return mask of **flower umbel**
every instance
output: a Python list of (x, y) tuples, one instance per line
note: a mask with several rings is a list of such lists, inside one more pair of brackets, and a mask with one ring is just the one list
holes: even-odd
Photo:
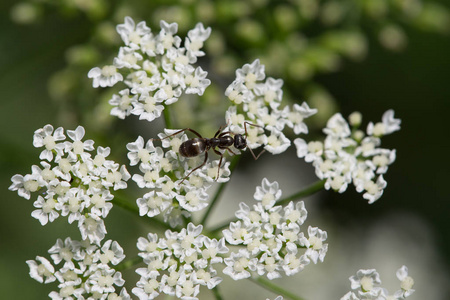
[[(293, 129), (296, 134), (304, 133), (308, 133), (308, 129), (303, 120), (316, 113), (318, 109), (312, 109), (304, 102), (302, 105), (294, 104), (292, 108), (288, 106), (280, 109), (281, 102), (283, 93), (282, 89), (283, 81), (280, 79), (275, 79), (270, 77), (263, 81), (266, 77), (264, 67), (257, 58), (252, 64), (246, 64), (240, 69), (236, 70), (236, 78), (227, 88), (225, 94), (232, 103), (226, 113), (225, 117), (227, 125), (226, 131), (230, 131), (234, 133), (247, 134), (247, 139), (248, 147), (256, 148), (264, 144), (264, 149), (273, 154), (278, 154), (284, 152), (291, 144), (290, 140), (285, 137), (283, 129), (287, 126)], [(251, 128), (247, 127), (247, 133), (244, 127), (245, 122), (258, 125)]]
[[(327, 233), (315, 227), (308, 227), (308, 237), (301, 231), (301, 227), (306, 219), (307, 213), (303, 201), (295, 203), (291, 202), (285, 207), (275, 205), (281, 194), (277, 182), (270, 183), (267, 179), (263, 179), (261, 187), (257, 187), (254, 198), (258, 203), (253, 206), (253, 211), (244, 203), (240, 203), (240, 209), (235, 213), (239, 221), (230, 223), (230, 227), (222, 232), (227, 242), (232, 245), (242, 245), (246, 248), (241, 248), (236, 252), (231, 252), (229, 258), (225, 258), (226, 267), (223, 272), (236, 280), (251, 277), (253, 272), (261, 276), (265, 275), (269, 279), (280, 278), (282, 272), (289, 276), (299, 272), (311, 262), (323, 261), (328, 248), (328, 244), (323, 243), (327, 238)], [(305, 249), (304, 253), (298, 249)]]
[(40, 221), (43, 226), (61, 216), (67, 217), (69, 223), (77, 221), (83, 239), (88, 239), (93, 243), (99, 244), (106, 234), (106, 230), (103, 221), (108, 214), (112, 207), (111, 201), (114, 197), (110, 191), (127, 188), (127, 181), (130, 176), (125, 166), (121, 166), (113, 161), (106, 159), (110, 152), (110, 148), (99, 147), (92, 153), (95, 149), (93, 140), (81, 141), (85, 133), (84, 128), (80, 126), (75, 130), (68, 130), (67, 134), (71, 140), (66, 140), (62, 126), (53, 132), (53, 125), (47, 125), (35, 131), (33, 143), (35, 147), (46, 147), (40, 154), (41, 166), (32, 165), (32, 173), (24, 176), (15, 174), (12, 178), (13, 184), (8, 188), (13, 191), (18, 191), (19, 196), (29, 199), (32, 192), (40, 192), (34, 205), (37, 209), (32, 212), (32, 216)]
[(382, 175), (388, 171), (388, 166), (394, 162), (396, 157), (396, 151), (378, 147), (381, 143), (381, 137), (394, 132), (400, 129), (400, 119), (394, 119), (394, 113), (391, 109), (383, 114), (382, 122), (374, 124), (369, 122), (366, 133), (359, 129), (362, 117), (360, 113), (354, 113), (349, 117), (350, 125), (339, 113), (330, 118), (323, 132), (327, 135), (324, 142), (314, 141), (307, 143), (302, 139), (294, 140), (297, 150), (298, 157), (304, 158), (306, 162), (312, 163), (315, 168), (316, 174), (320, 179), (326, 179), (325, 188), (332, 189), (341, 193), (347, 189), (348, 185), (352, 182), (358, 192), (364, 192), (363, 197), (372, 203), (380, 198), (387, 184)]
[[(53, 299), (85, 299), (89, 298), (104, 299), (110, 299), (118, 295), (115, 290), (124, 285), (121, 273), (115, 270), (113, 266), (116, 265), (124, 259), (123, 250), (116, 241), (108, 240), (101, 247), (96, 245), (91, 244), (86, 240), (80, 242), (67, 238), (63, 241), (59, 238), (55, 245), (48, 251), (51, 255), (54, 266), (45, 258), (37, 256), (36, 260), (28, 260), (27, 263), (30, 268), (30, 276), (40, 282), (48, 283), (58, 280), (58, 291), (52, 291), (48, 296)], [(128, 294), (125, 288), (122, 288), (120, 293), (121, 299), (131, 299)], [(60, 267), (55, 270), (54, 265)]]
[(137, 115), (141, 119), (152, 121), (160, 116), (165, 106), (176, 102), (183, 93), (202, 95), (206, 87), (210, 85), (210, 80), (206, 78), (207, 72), (203, 71), (201, 67), (193, 67), (199, 57), (205, 54), (201, 49), (205, 40), (210, 36), (211, 28), (204, 28), (203, 23), (198, 23), (195, 28), (189, 31), (182, 47), (181, 45), (182, 39), (176, 35), (179, 26), (175, 23), (160, 22), (161, 29), (159, 33), (153, 33), (144, 21), (136, 24), (132, 18), (125, 16), (125, 23), (117, 26), (117, 31), (126, 46), (121, 47), (118, 54), (114, 59), (113, 64), (102, 67), (95, 67), (89, 71), (88, 77), (93, 78), (93, 87), (111, 87), (122, 81), (127, 87), (111, 98), (109, 102), (113, 107), (111, 114), (123, 119), (131, 114)]
[(141, 299), (153, 299), (161, 293), (168, 295), (174, 295), (178, 298), (185, 299), (198, 299), (199, 290), (200, 286), (206, 286), (211, 289), (221, 282), (221, 278), (216, 276), (217, 272), (211, 265), (224, 261), (219, 255), (227, 253), (228, 249), (225, 245), (223, 238), (219, 240), (209, 238), (201, 234), (203, 227), (188, 223), (187, 229), (183, 229), (178, 233), (167, 230), (165, 234), (165, 238), (160, 238), (155, 234), (149, 233), (147, 239), (142, 237), (138, 239), (137, 247), (141, 252), (138, 254), (143, 258), (144, 262), (148, 267), (135, 270), (141, 277), (136, 286), (132, 291), (136, 295)]

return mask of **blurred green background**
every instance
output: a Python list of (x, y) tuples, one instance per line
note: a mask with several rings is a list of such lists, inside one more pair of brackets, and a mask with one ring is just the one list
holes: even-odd
[[(100, 6), (86, 12), (73, 7), (39, 4), (39, 18), (32, 24), (19, 24), (11, 20), (11, 12), (17, 1), (5, 0), (0, 3), (0, 149), (2, 205), (0, 212), (0, 286), (1, 299), (44, 299), (53, 286), (44, 286), (29, 278), (25, 261), (39, 255), (48, 257), (46, 253), (59, 237), (80, 237), (77, 228), (60, 219), (44, 227), (29, 215), (33, 212), (32, 200), (26, 201), (8, 190), (13, 175), (30, 173), (31, 165), (39, 163), (39, 150), (32, 147), (33, 132), (46, 124), (74, 129), (78, 123), (87, 128), (87, 138), (95, 139), (96, 145), (111, 146), (120, 163), (126, 163), (125, 145), (139, 134), (149, 138), (153, 128), (134, 119), (123, 121), (108, 117), (107, 105), (99, 105), (108, 95), (93, 89), (86, 75), (88, 70), (101, 62), (103, 57), (114, 57), (116, 44), (108, 45), (96, 36), (101, 24), (117, 24), (128, 12), (152, 26), (153, 31), (159, 31), (159, 18), (185, 13), (190, 16), (180, 31), (201, 20), (221, 33), (226, 46), (204, 60), (211, 80), (221, 82), (215, 87), (220, 95), (232, 79), (229, 69), (220, 69), (229, 62), (237, 67), (258, 57), (267, 59), (266, 75), (285, 79), (285, 94), (288, 99), (301, 100), (330, 114), (338, 110), (345, 116), (356, 110), (362, 113), (366, 122), (380, 120), (383, 112), (391, 108), (402, 121), (402, 130), (383, 139), (383, 147), (397, 149), (397, 159), (385, 176), (388, 185), (381, 199), (371, 206), (350, 187), (346, 193), (322, 192), (316, 200), (314, 214), (320, 214), (327, 229), (342, 238), (344, 232), (365, 235), (365, 230), (376, 228), (373, 224), (385, 224), (377, 234), (389, 236), (392, 223), (406, 235), (395, 238), (409, 240), (406, 256), (413, 252), (424, 261), (411, 269), (411, 275), (423, 279), (431, 269), (444, 282), (449, 278), (450, 250), (450, 193), (448, 188), (450, 164), (445, 155), (449, 153), (450, 47), (449, 31), (428, 29), (395, 13), (385, 23), (398, 23), (407, 40), (390, 52), (378, 42), (377, 31), (384, 23), (366, 21), (364, 15), (349, 27), (364, 37), (367, 51), (354, 59), (327, 52), (322, 48), (309, 48), (307, 55), (316, 57), (319, 62), (329, 59), (330, 63), (311, 71), (311, 66), (299, 63), (300, 56), (294, 58), (297, 67), (294, 71), (282, 68), (281, 63), (291, 63), (283, 54), (283, 42), (270, 39), (280, 25), (264, 23), (263, 27), (273, 28), (271, 33), (263, 32), (263, 40), (247, 41), (259, 31), (251, 28), (276, 13), (283, 13), (282, 9), (268, 9), (273, 1), (251, 1), (252, 5), (244, 16), (230, 17), (224, 1), (171, 1), (170, 5), (144, 1), (114, 2), (94, 1)], [(133, 253), (137, 236), (146, 234), (145, 224), (121, 209), (113, 209), (106, 221), (109, 237), (118, 240), (127, 253)], [(338, 22), (319, 27), (302, 19), (301, 23), (295, 21), (283, 32), (296, 32), (312, 36), (338, 28), (348, 28)], [(268, 163), (283, 164), (267, 155), (260, 160), (243, 165), (245, 176), (258, 184), (261, 179), (252, 172), (253, 166)], [(312, 167), (296, 160), (295, 164), (301, 168), (297, 186), (305, 186), (314, 180)], [(202, 116), (201, 128), (214, 130), (221, 123), (216, 114)], [(448, 286), (437, 284), (436, 299), (448, 299)], [(349, 286), (346, 278), (356, 272), (357, 268), (341, 270), (341, 282)], [(315, 134), (325, 121), (317, 117), (309, 127)], [(226, 25), (239, 23), (243, 31), (246, 27), (251, 33), (246, 36)], [(84, 61), (76, 62), (76, 49), (88, 52)], [(208, 11), (212, 7), (222, 19), (212, 20)], [(339, 4), (358, 3), (358, 1), (321, 1), (335, 3), (339, 12)], [(309, 1), (284, 1), (287, 7)], [(292, 43), (304, 43), (303, 37), (294, 35)], [(136, 278), (130, 270), (126, 275), (132, 285)], [(367, 244), (360, 248), (346, 243), (362, 252), (373, 246)], [(88, 44), (94, 48), (105, 44), (99, 51), (90, 53)], [(295, 72), (305, 66), (307, 76)], [(324, 266), (330, 260), (333, 267), (333, 256), (327, 257)], [(322, 17), (326, 21), (327, 11), (324, 7)], [(328, 7), (330, 17), (333, 22), (333, 10)], [(192, 10), (201, 5), (206, 11)], [(268, 47), (273, 47), (275, 55), (269, 53)], [(292, 148), (289, 157), (296, 159)], [(448, 3), (441, 1), (448, 11)], [(180, 120), (178, 126), (187, 127)], [(256, 14), (250, 10), (259, 7)], [(303, 280), (300, 274), (296, 280)], [(340, 298), (345, 292), (334, 297)]]

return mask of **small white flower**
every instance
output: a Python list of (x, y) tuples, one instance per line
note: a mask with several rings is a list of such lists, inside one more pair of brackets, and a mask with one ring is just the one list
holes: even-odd
[(129, 69), (141, 69), (141, 66), (137, 63), (143, 60), (143, 56), (130, 47), (121, 47), (119, 50), (118, 56), (114, 58), (114, 66), (120, 69), (124, 68)]
[(408, 297), (412, 294), (413, 294), (415, 290), (413, 289), (414, 281), (412, 277), (408, 276), (408, 269), (406, 266), (402, 266), (401, 268), (397, 270), (396, 274), (397, 278), (401, 281), (400, 287), (402, 288), (394, 294), (401, 299)]
[(56, 280), (56, 278), (54, 275), (55, 270), (54, 269), (53, 265), (45, 258), (40, 256), (36, 256), (36, 261), (32, 260), (27, 260), (26, 262), (28, 265), (30, 269), (30, 277), (36, 280), (41, 283), (48, 283), (52, 282)]
[(358, 290), (358, 294), (361, 296), (378, 296), (381, 291), (381, 289), (379, 286), (381, 283), (380, 277), (378, 273), (375, 269), (361, 269), (353, 276), (349, 278), (351, 282), (351, 290)]
[(227, 266), (223, 271), (223, 273), (230, 276), (233, 280), (238, 280), (251, 277), (251, 273), (248, 271), (252, 271), (256, 270), (256, 266), (257, 260), (256, 258), (251, 258), (250, 253), (245, 249), (239, 249), (238, 253), (234, 252), (231, 252), (229, 257), (224, 259), (224, 261)]
[(60, 203), (54, 198), (52, 193), (49, 193), (45, 198), (39, 195), (38, 198), (34, 203), (34, 207), (39, 208), (31, 213), (32, 217), (38, 219), (43, 226), (47, 224), (48, 221), (53, 222), (59, 215), (58, 211), (62, 208)]
[(313, 227), (309, 226), (308, 229), (308, 242), (309, 246), (305, 254), (308, 257), (316, 264), (318, 260), (323, 261), (328, 249), (328, 244), (323, 243), (327, 238), (327, 232), (323, 231), (317, 227)]
[(88, 78), (92, 78), (93, 80), (93, 86), (94, 88), (103, 87), (110, 87), (114, 86), (117, 82), (122, 81), (123, 81), (123, 76), (117, 70), (116, 66), (112, 65), (107, 65), (101, 68), (97, 67), (92, 68), (88, 73)]
[(188, 39), (186, 39), (185, 44), (185, 46), (188, 52), (191, 52), (194, 57), (203, 56), (206, 54), (200, 50), (203, 46), (203, 44), (209, 37), (211, 33), (211, 28), (209, 27), (205, 29), (203, 24), (201, 23), (197, 23), (194, 29), (190, 30), (187, 35), (188, 35)]
[(275, 203), (281, 196), (282, 192), (279, 188), (278, 182), (274, 181), (276, 182), (270, 183), (265, 177), (262, 181), (262, 185), (257, 187), (254, 195), (254, 199), (258, 201), (261, 201), (262, 205), (268, 208), (273, 207)]
[(83, 142), (82, 139), (85, 135), (85, 131), (84, 127), (80, 126), (79, 126), (74, 130), (67, 130), (67, 135), (74, 141), (72, 142), (65, 142), (65, 151), (69, 153), (73, 153), (75, 155), (80, 155), (84, 158), (86, 158), (85, 151), (93, 151), (94, 149), (94, 145), (93, 147), (94, 141), (92, 140), (87, 140)]
[(141, 216), (146, 215), (149, 217), (155, 216), (163, 212), (170, 206), (172, 202), (172, 198), (162, 192), (150, 191), (152, 192), (147, 193), (141, 198), (137, 198), (137, 204), (139, 208), (139, 213)]
[(133, 104), (138, 102), (137, 101), (138, 96), (136, 95), (130, 95), (130, 93), (129, 89), (124, 89), (119, 92), (119, 95), (114, 94), (110, 100), (109, 99), (109, 104), (113, 106), (114, 106), (111, 111), (111, 115), (117, 116), (121, 119), (123, 119), (131, 114), (133, 109)]
[(137, 49), (141, 43), (141, 39), (151, 32), (150, 28), (146, 26), (146, 24), (144, 21), (140, 22), (135, 26), (135, 23), (133, 19), (127, 16), (126, 16), (124, 20), (124, 24), (120, 24), (116, 26), (116, 29), (125, 44), (126, 45)]
[(64, 129), (60, 127), (53, 131), (53, 126), (49, 124), (42, 128), (35, 131), (33, 138), (33, 147), (39, 148), (45, 146), (45, 149), (41, 153), (39, 157), (40, 159), (44, 159), (50, 162), (53, 158), (53, 151), (55, 151), (58, 155), (62, 155), (62, 151), (64, 147), (64, 143), (58, 143), (56, 142), (65, 140)]
[(104, 237), (107, 232), (104, 223), (102, 219), (93, 213), (90, 213), (86, 216), (82, 215), (78, 223), (78, 227), (80, 231), (81, 235), (83, 239), (88, 239), (93, 244), (99, 244)]

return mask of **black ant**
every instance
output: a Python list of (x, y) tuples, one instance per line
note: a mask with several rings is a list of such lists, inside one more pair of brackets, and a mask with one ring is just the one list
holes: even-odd
[[(263, 128), (263, 127), (248, 122), (244, 122), (245, 135), (235, 133), (233, 138), (230, 131), (222, 132), (224, 126), (221, 126), (215, 134), (213, 138), (204, 138), (196, 131), (190, 128), (186, 128), (178, 131), (162, 139), (165, 139), (188, 130), (198, 136), (198, 138), (189, 139), (180, 145), (179, 150), (180, 155), (187, 158), (199, 156), (200, 154), (205, 153), (205, 157), (203, 163), (192, 170), (183, 179), (180, 184), (192, 174), (192, 173), (206, 164), (208, 157), (208, 150), (212, 149), (216, 154), (220, 156), (216, 181), (218, 178), (224, 154), (217, 150), (216, 147), (227, 150), (233, 154), (236, 155), (230, 148), (233, 144), (236, 149), (242, 150), (247, 147), (247, 143), (246, 136), (248, 136), (247, 129), (247, 125)], [(262, 150), (256, 157), (251, 148), (248, 148), (256, 161), (265, 150)]]

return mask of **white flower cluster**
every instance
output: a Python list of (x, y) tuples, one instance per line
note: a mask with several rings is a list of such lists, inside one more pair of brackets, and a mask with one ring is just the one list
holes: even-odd
[[(121, 262), (124, 258), (123, 250), (116, 241), (108, 240), (101, 247), (89, 243), (89, 241), (75, 241), (67, 238), (63, 241), (59, 238), (55, 245), (48, 251), (51, 255), (52, 263), (44, 257), (37, 256), (35, 260), (28, 260), (27, 263), (30, 269), (30, 276), (37, 281), (42, 283), (59, 282), (58, 286), (59, 290), (50, 292), (49, 297), (54, 300), (73, 299), (131, 299), (125, 288), (121, 289), (120, 294), (116, 294), (116, 287), (122, 287), (125, 281), (122, 278), (122, 274), (114, 269), (112, 265), (116, 265)], [(55, 265), (61, 265), (55, 272)]]
[(151, 189), (141, 198), (137, 199), (140, 215), (146, 215), (150, 217), (163, 214), (165, 222), (169, 222), (172, 227), (182, 224), (184, 217), (189, 217), (192, 212), (201, 210), (208, 205), (209, 196), (207, 192), (214, 182), (225, 182), (229, 180), (230, 173), (229, 162), (225, 162), (218, 168), (219, 160), (208, 161), (201, 167), (185, 178), (192, 170), (201, 165), (204, 160), (204, 156), (187, 159), (180, 155), (178, 150), (182, 142), (188, 139), (186, 135), (181, 132), (174, 136), (170, 136), (180, 130), (171, 130), (165, 129), (165, 134), (160, 134), (162, 147), (154, 147), (153, 140), (149, 140), (144, 144), (144, 138), (140, 137), (134, 142), (127, 144), (128, 154), (131, 166), (139, 165), (140, 174), (134, 174), (132, 178), (140, 188)]
[(54, 130), (53, 125), (47, 125), (35, 131), (33, 145), (38, 148), (46, 147), (40, 154), (41, 166), (32, 165), (32, 173), (24, 176), (17, 174), (12, 177), (12, 185), (8, 188), (13, 191), (18, 191), (19, 196), (29, 199), (32, 192), (40, 192), (34, 205), (37, 209), (32, 212), (32, 216), (40, 221), (42, 225), (52, 222), (60, 216), (67, 216), (69, 223), (77, 221), (83, 239), (88, 239), (92, 243), (99, 244), (106, 234), (103, 218), (107, 216), (112, 206), (110, 202), (114, 197), (109, 190), (123, 189), (127, 187), (126, 181), (131, 177), (125, 167), (106, 159), (110, 152), (110, 148), (97, 147), (95, 157), (90, 153), (95, 150), (93, 140), (81, 141), (85, 133), (84, 128), (80, 126), (73, 130), (67, 130), (67, 134), (71, 141), (67, 140), (62, 126)]
[(176, 35), (178, 28), (178, 24), (174, 23), (169, 24), (164, 21), (160, 21), (161, 31), (154, 35), (144, 21), (136, 25), (132, 18), (125, 16), (125, 23), (117, 26), (117, 30), (125, 45), (120, 50), (112, 65), (107, 65), (102, 68), (96, 67), (89, 71), (88, 77), (93, 79), (93, 87), (99, 87), (114, 86), (118, 81), (123, 81), (127, 87), (111, 98), (109, 103), (115, 107), (111, 110), (111, 114), (123, 119), (131, 114), (137, 115), (141, 119), (151, 121), (160, 116), (165, 106), (176, 102), (182, 93), (202, 95), (206, 87), (210, 85), (210, 80), (206, 78), (207, 72), (198, 67), (192, 66), (197, 62), (197, 58), (205, 54), (201, 49), (205, 40), (207, 40), (211, 32), (210, 28), (205, 29), (202, 23), (198, 23), (195, 28), (189, 31), (181, 48), (181, 37)]
[[(236, 78), (226, 90), (225, 94), (233, 103), (226, 112), (225, 118), (228, 125), (228, 130), (234, 133), (244, 134), (247, 133), (247, 142), (250, 148), (256, 148), (264, 144), (264, 149), (273, 154), (278, 154), (284, 152), (291, 144), (290, 140), (285, 137), (282, 130), (287, 126), (293, 129), (295, 134), (308, 133), (308, 129), (303, 120), (308, 117), (316, 113), (318, 109), (312, 109), (304, 102), (302, 105), (294, 104), (293, 107), (286, 106), (282, 109), (279, 108), (282, 98), (282, 88), (283, 82), (281, 79), (267, 78), (264, 82), (265, 76), (264, 65), (261, 65), (258, 59), (251, 64), (246, 64), (240, 69), (236, 70)], [(245, 122), (257, 125), (244, 127)], [(268, 130), (269, 134), (265, 134)]]
[(222, 279), (216, 276), (217, 272), (212, 266), (213, 264), (222, 263), (223, 259), (217, 255), (227, 253), (228, 249), (225, 245), (223, 238), (219, 240), (209, 238), (201, 234), (203, 228), (201, 225), (195, 226), (190, 222), (185, 230), (184, 227), (179, 233), (168, 230), (165, 233), (165, 238), (160, 238), (155, 234), (149, 233), (147, 238), (138, 238), (137, 247), (141, 252), (139, 254), (148, 266), (145, 268), (139, 268), (136, 271), (141, 277), (136, 286), (132, 291), (136, 295), (142, 300), (147, 299), (153, 299), (161, 293), (168, 295), (174, 295), (178, 298), (192, 300), (197, 299), (199, 292), (200, 286), (207, 286), (210, 290), (220, 283)]
[(360, 269), (355, 276), (350, 277), (352, 291), (349, 292), (340, 299), (343, 300), (369, 300), (373, 299), (382, 300), (401, 300), (410, 296), (415, 291), (412, 288), (414, 284), (414, 280), (408, 275), (408, 270), (406, 266), (403, 266), (395, 272), (397, 277), (400, 281), (400, 289), (391, 295), (386, 289), (380, 287), (381, 283), (380, 277), (378, 273), (375, 269)]
[[(237, 280), (252, 276), (251, 272), (255, 272), (260, 276), (266, 275), (268, 279), (280, 278), (282, 270), (288, 277), (300, 271), (312, 261), (315, 265), (319, 261), (323, 261), (329, 245), (324, 243), (327, 238), (327, 233), (316, 227), (308, 226), (308, 238), (301, 230), (301, 226), (306, 219), (307, 213), (303, 201), (295, 203), (291, 202), (285, 207), (275, 205), (282, 193), (277, 182), (271, 183), (264, 177), (261, 187), (257, 187), (254, 197), (259, 203), (253, 206), (253, 211), (244, 203), (240, 203), (240, 209), (235, 213), (239, 221), (230, 223), (230, 227), (222, 232), (227, 242), (232, 245), (242, 245), (246, 247), (230, 253), (230, 257), (224, 260), (227, 267), (222, 271)], [(306, 249), (303, 253), (298, 250), (302, 248)]]
[(394, 118), (394, 110), (388, 110), (383, 114), (382, 122), (374, 124), (370, 122), (367, 127), (366, 133), (359, 129), (362, 117), (357, 111), (349, 116), (350, 124), (338, 113), (331, 117), (323, 131), (327, 135), (324, 142), (314, 141), (307, 143), (301, 139), (294, 140), (297, 150), (298, 157), (304, 157), (305, 161), (313, 164), (317, 176), (321, 179), (325, 179), (325, 189), (332, 189), (341, 193), (347, 189), (349, 183), (353, 183), (358, 192), (364, 192), (363, 197), (372, 203), (380, 198), (387, 184), (383, 177), (387, 171), (389, 165), (393, 163), (396, 157), (395, 150), (384, 149), (379, 147), (381, 143), (381, 137), (399, 130), (401, 121)]

